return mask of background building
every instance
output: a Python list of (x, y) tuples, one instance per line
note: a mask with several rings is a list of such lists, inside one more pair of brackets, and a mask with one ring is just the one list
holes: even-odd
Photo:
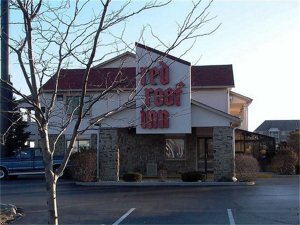
[(275, 138), (276, 144), (278, 144), (281, 142), (287, 142), (290, 132), (295, 131), (300, 129), (300, 120), (265, 120), (260, 126), (255, 129), (255, 132), (265, 135), (270, 136)]

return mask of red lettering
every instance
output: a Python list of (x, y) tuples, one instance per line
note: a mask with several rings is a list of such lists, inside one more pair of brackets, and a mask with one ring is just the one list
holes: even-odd
[(146, 112), (144, 110), (144, 106), (141, 111), (141, 127), (145, 129), (146, 127)]
[(169, 128), (169, 112), (166, 110), (159, 110), (159, 128)]
[(157, 127), (157, 121), (158, 123), (157, 118), (158, 116), (156, 111), (152, 110), (149, 110), (148, 113), (148, 127), (149, 129), (153, 128), (156, 129)]
[(151, 103), (150, 102), (151, 96), (149, 95), (155, 91), (151, 88), (145, 88), (145, 104), (146, 106), (150, 106)]
[(176, 106), (180, 106), (181, 104), (180, 100), (180, 96), (182, 92), (181, 88), (176, 88), (175, 91), (175, 98)]
[(162, 60), (160, 63), (161, 67), (160, 72), (160, 83), (164, 85), (168, 84), (169, 82), (169, 69), (168, 65), (166, 65)]
[(180, 98), (181, 93), (182, 95), (182, 90), (181, 88), (185, 85), (182, 81), (180, 82), (176, 85), (175, 94), (175, 98), (176, 106), (180, 106), (181, 105)]
[(169, 88), (165, 90), (164, 93), (164, 103), (167, 107), (168, 106), (174, 105), (174, 90), (171, 88)]
[(164, 91), (160, 88), (159, 88), (155, 90), (154, 93), (154, 102), (155, 106), (159, 106), (163, 105), (164, 101)]
[(185, 85), (182, 81), (178, 83), (177, 82), (176, 87), (177, 87), (181, 88), (185, 86)]
[(150, 69), (150, 82), (152, 85), (156, 85), (155, 78), (155, 77), (159, 75), (159, 72), (157, 67), (152, 67), (154, 68)]

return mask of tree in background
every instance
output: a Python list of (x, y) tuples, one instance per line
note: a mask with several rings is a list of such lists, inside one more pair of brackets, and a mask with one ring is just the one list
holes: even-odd
[(23, 116), (22, 114), (17, 107), (18, 105), (17, 101), (14, 98), (13, 104), (12, 102), (13, 108), (13, 112), (11, 118), (11, 124), (8, 131), (7, 132), (5, 138), (5, 144), (7, 148), (7, 154), (8, 156), (12, 155), (14, 150), (20, 148), (25, 147), (26, 143), (26, 142), (30, 136), (30, 132), (25, 131), (28, 126), (27, 122), (23, 120)]
[(300, 131), (298, 128), (297, 130), (290, 132), (290, 133), (288, 137), (287, 145), (295, 150), (299, 155), (300, 149)]
[[(104, 61), (109, 55), (114, 56), (127, 50), (131, 51), (135, 47), (124, 39), (124, 35), (130, 19), (147, 11), (162, 7), (167, 7), (170, 1), (146, 1), (142, 2), (118, 1), (114, 3), (109, 0), (90, 1), (68, 0), (52, 1), (34, 0), (10, 0), (12, 10), (16, 15), (11, 18), (17, 21), (11, 21), (12, 29), (18, 34), (10, 37), (10, 48), (16, 58), (30, 94), (29, 96), (13, 87), (14, 93), (23, 99), (35, 112), (34, 119), (38, 127), (43, 153), (43, 159), (45, 167), (45, 177), (47, 194), (48, 224), (58, 224), (57, 195), (56, 187), (58, 179), (65, 169), (70, 157), (78, 136), (94, 124), (84, 127), (82, 122), (94, 105), (126, 80), (122, 75), (121, 69), (113, 82), (107, 86), (105, 90), (100, 90), (87, 103), (87, 86), (90, 72), (94, 64)], [(143, 32), (148, 28), (151, 32), (146, 37), (156, 40), (166, 54), (185, 42), (188, 45), (181, 56), (190, 49), (199, 37), (212, 34), (220, 25), (210, 28), (205, 26), (214, 18), (209, 16), (209, 11), (212, 1), (205, 2), (199, 1), (195, 2), (188, 2), (185, 6), (190, 5), (190, 9), (181, 23), (177, 22), (177, 33), (172, 34), (168, 33), (169, 38), (168, 43), (164, 43), (155, 33), (150, 24), (146, 24), (138, 41), (144, 42)], [(62, 68), (72, 68), (75, 64), (77, 68), (83, 68), (82, 86), (76, 103), (77, 107), (73, 108), (65, 117), (61, 117), (61, 123), (54, 125), (58, 135), (54, 141), (50, 141), (51, 119), (62, 115), (62, 111), (56, 112), (57, 105), (58, 85)], [(61, 165), (56, 171), (53, 167), (53, 156), (57, 148), (56, 143), (66, 129), (70, 129), (72, 126), (72, 135)], [(51, 97), (46, 99), (43, 94), (42, 86), (50, 77), (54, 77), (55, 82)], [(134, 101), (130, 98), (126, 104)]]
[(278, 150), (273, 158), (272, 157), (271, 164), (271, 169), (275, 172), (281, 174), (289, 175), (294, 174), (299, 174), (299, 161), (300, 137), (300, 133), (299, 129), (294, 131), (290, 132), (287, 142), (283, 142), (279, 144), (279, 146)]
[(298, 159), (295, 166), (296, 174), (299, 174), (300, 172), (300, 129), (297, 129), (297, 130), (290, 132), (288, 139), (288, 146), (289, 146), (294, 150), (298, 157)]

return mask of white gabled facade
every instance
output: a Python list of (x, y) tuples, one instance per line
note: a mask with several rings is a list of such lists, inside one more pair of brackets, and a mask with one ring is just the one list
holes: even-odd
[[(249, 98), (231, 91), (231, 87), (197, 87), (192, 86), (188, 95), (190, 99), (188, 104), (190, 109), (189, 114), (187, 126), (192, 127), (230, 126), (233, 124), (240, 125), (242, 129), (248, 130), (248, 107), (252, 100)], [(82, 141), (82, 145), (88, 145), (93, 148), (98, 148), (98, 127), (116, 127), (114, 128), (134, 127), (139, 125), (138, 113), (136, 113), (136, 107), (131, 108), (120, 109), (100, 121), (97, 126), (93, 127), (78, 137), (79, 142)], [(128, 89), (124, 88), (115, 90), (108, 94), (91, 108), (89, 115), (82, 121), (82, 127), (86, 127), (92, 121), (96, 119), (110, 111), (117, 109), (134, 96), (131, 92), (135, 89)], [(51, 123), (52, 125), (49, 134), (53, 135), (57, 134), (64, 119), (68, 118), (67, 107), (68, 98), (72, 96), (78, 96), (80, 93), (75, 90), (59, 90), (58, 96), (60, 99), (56, 102), (55, 109), (52, 114)], [(108, 68), (135, 67), (137, 62), (135, 54), (127, 52), (94, 67), (94, 69)], [(32, 145), (39, 146), (39, 137), (37, 127), (33, 121), (29, 121), (28, 131), (31, 132), (30, 140)], [(62, 146), (66, 147), (67, 143), (70, 138), (74, 122), (72, 122), (67, 128), (64, 133), (64, 138)], [(45, 91), (42, 98), (45, 106), (49, 104), (50, 99), (52, 95), (51, 91)], [(97, 90), (89, 90), (87, 95), (91, 98), (97, 95)], [(22, 108), (29, 108), (31, 107), (21, 102), (18, 107)], [(176, 133), (176, 129), (180, 128), (180, 121), (177, 126), (171, 133)], [(92, 134), (95, 140), (92, 140)]]

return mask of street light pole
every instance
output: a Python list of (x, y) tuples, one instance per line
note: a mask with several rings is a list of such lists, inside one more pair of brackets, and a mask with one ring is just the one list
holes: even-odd
[[(1, 57), (1, 93), (1, 107), (0, 112), (1, 110), (1, 122), (0, 120), (1, 139), (3, 138), (3, 134), (6, 132), (10, 125), (10, 113), (8, 112), (12, 110), (12, 90), (8, 84), (10, 84), (9, 70), (9, 0), (1, 0)], [(0, 144), (0, 153), (3, 157), (6, 153), (5, 145)]]

